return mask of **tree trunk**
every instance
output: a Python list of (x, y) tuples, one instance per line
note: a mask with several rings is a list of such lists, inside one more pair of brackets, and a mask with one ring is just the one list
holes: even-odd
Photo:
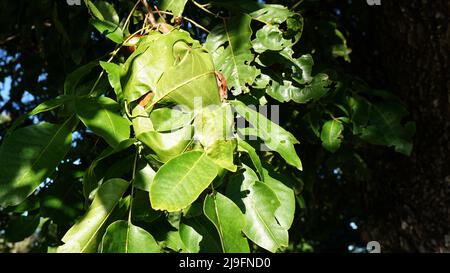
[(413, 154), (409, 157), (396, 154), (390, 150), (383, 150), (374, 161), (374, 180), (367, 184), (366, 199), (366, 211), (370, 212), (367, 221), (363, 226), (363, 239), (370, 241), (375, 240), (380, 242), (382, 251), (429, 252), (450, 252), (450, 111), (449, 107), (450, 73), (449, 61), (450, 49), (450, 0), (421, 1), (399, 0), (382, 0), (380, 7), (369, 7), (373, 16), (371, 23), (375, 30), (374, 45), (377, 65), (385, 72), (385, 81), (390, 87), (406, 104), (416, 125)]

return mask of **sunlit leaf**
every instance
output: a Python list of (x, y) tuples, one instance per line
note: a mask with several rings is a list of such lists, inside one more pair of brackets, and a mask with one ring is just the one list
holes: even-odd
[(120, 220), (111, 224), (107, 229), (103, 237), (101, 245), (100, 252), (105, 253), (159, 253), (160, 249), (157, 243), (151, 234), (145, 230), (126, 221)]
[(217, 167), (204, 153), (196, 151), (191, 151), (180, 155), (172, 159), (162, 166), (157, 172), (150, 190), (150, 198), (153, 208), (159, 210), (176, 211), (186, 207), (195, 201), (198, 197), (208, 186), (217, 175)]
[(206, 196), (204, 203), (204, 212), (206, 216), (214, 225), (218, 231), (222, 247), (223, 253), (245, 253), (249, 252), (249, 248), (247, 240), (242, 236), (241, 231), (245, 227), (246, 223), (245, 219), (238, 207), (229, 199), (225, 196), (219, 193)]

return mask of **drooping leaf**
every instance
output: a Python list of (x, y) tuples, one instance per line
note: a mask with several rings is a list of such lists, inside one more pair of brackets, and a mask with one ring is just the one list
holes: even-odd
[(251, 85), (260, 72), (255, 66), (250, 65), (254, 57), (250, 50), (252, 46), (250, 41), (252, 33), (250, 25), (251, 21), (251, 17), (247, 15), (240, 15), (242, 16), (233, 17), (229, 19), (224, 19), (222, 24), (215, 27), (208, 36), (204, 47), (212, 54), (214, 62), (217, 68), (223, 75), (227, 81), (228, 85), (234, 95), (238, 95), (242, 93), (247, 93), (249, 90), (247, 85)]
[(225, 196), (217, 192), (213, 195), (206, 196), (204, 203), (204, 212), (206, 216), (214, 225), (218, 231), (222, 247), (223, 253), (249, 253), (249, 248), (247, 240), (241, 235), (241, 231), (245, 228), (246, 223), (245, 219), (240, 210), (232, 201)]
[(62, 253), (69, 252), (81, 253), (94, 252), (97, 250), (97, 246), (101, 238), (101, 233), (106, 227), (104, 226), (109, 217), (119, 202), (120, 199), (127, 189), (130, 183), (122, 179), (111, 179), (101, 185), (92, 203), (87, 212), (64, 236), (62, 240), (65, 244), (57, 248), (57, 251)]
[(267, 184), (257, 181), (257, 176), (251, 169), (244, 165), (245, 170), (244, 175), (241, 174), (233, 177), (228, 187), (227, 192), (234, 202), (239, 205), (244, 214), (247, 224), (243, 231), (246, 236), (258, 245), (269, 251), (274, 252), (288, 246), (288, 234), (287, 229), (278, 223), (277, 212), (281, 205), (280, 201), (277, 196)]
[(291, 165), (301, 170), (302, 166), (300, 159), (295, 150), (294, 145), (300, 142), (291, 134), (278, 125), (272, 122), (262, 115), (246, 106), (245, 104), (236, 100), (231, 102), (230, 102), (239, 115), (243, 117), (252, 125), (255, 130), (246, 131), (250, 134), (255, 135), (262, 139), (267, 147), (277, 152)]
[(185, 208), (196, 200), (203, 190), (205, 190), (212, 181), (217, 176), (217, 167), (204, 153), (196, 151), (192, 151), (180, 155), (170, 160), (159, 169), (155, 176), (150, 192), (150, 198), (153, 208), (159, 210), (176, 211)]
[(130, 125), (128, 120), (119, 114), (120, 107), (118, 103), (111, 99), (106, 97), (99, 97), (97, 98), (81, 98), (76, 100), (75, 106), (77, 115), (84, 124), (96, 134), (102, 137), (110, 146), (115, 147), (124, 140), (130, 138)]
[(101, 245), (100, 252), (105, 253), (159, 253), (160, 249), (157, 243), (151, 234), (145, 230), (126, 221), (120, 220), (111, 224), (107, 229), (103, 237)]
[(0, 148), (0, 206), (9, 206), (16, 205), (20, 203), (35, 190), (44, 179), (53, 173), (55, 169), (68, 152), (70, 148), (72, 137), (71, 133), (74, 126), (74, 118), (69, 118), (61, 125), (56, 125), (48, 123), (42, 123), (22, 128), (15, 131), (4, 140)]
[(333, 153), (337, 151), (338, 150), (340, 146), (342, 141), (340, 136), (344, 128), (341, 122), (338, 121), (333, 119), (326, 122), (322, 127), (321, 135), (322, 145), (325, 149)]

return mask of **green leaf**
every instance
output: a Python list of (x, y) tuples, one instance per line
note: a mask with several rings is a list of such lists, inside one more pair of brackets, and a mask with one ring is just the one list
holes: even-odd
[(185, 6), (187, 2), (187, 0), (162, 0), (159, 5), (160, 9), (163, 10), (168, 11), (172, 11), (175, 17), (177, 16), (181, 16), (183, 12)]
[(85, 215), (73, 226), (67, 232), (62, 239), (65, 244), (57, 248), (58, 252), (71, 252), (79, 253), (94, 252), (97, 250), (97, 246), (101, 238), (101, 234), (105, 227), (106, 222), (121, 198), (129, 186), (128, 182), (122, 179), (110, 179), (100, 186), (95, 198)]
[(338, 121), (333, 119), (328, 121), (323, 125), (321, 133), (322, 146), (327, 150), (333, 153), (337, 151), (338, 150), (340, 146), (342, 141), (341, 138), (341, 134), (344, 128), (342, 124)]
[(120, 220), (113, 223), (107, 228), (106, 232), (103, 237), (101, 245), (101, 251), (99, 252), (106, 253), (159, 253), (160, 249), (157, 243), (151, 234), (145, 230), (126, 221)]
[(134, 186), (139, 189), (149, 192), (150, 190), (151, 184), (153, 183), (154, 177), (156, 173), (150, 165), (143, 159), (140, 159), (137, 165), (135, 176), (133, 183)]
[(118, 144), (115, 148), (111, 147), (107, 147), (98, 157), (94, 159), (88, 169), (87, 169), (83, 178), (83, 192), (86, 200), (88, 200), (91, 192), (98, 187), (98, 180), (95, 176), (94, 170), (101, 161), (106, 158), (110, 156), (126, 149), (133, 145), (136, 139), (127, 139)]
[(151, 206), (148, 192), (137, 189), (135, 189), (135, 193), (132, 202), (133, 202), (131, 215), (133, 220), (140, 222), (146, 223), (150, 223), (156, 220), (162, 215), (162, 211), (155, 211)]
[(217, 192), (213, 195), (206, 196), (204, 203), (204, 212), (206, 216), (215, 226), (218, 232), (222, 247), (223, 253), (246, 253), (250, 252), (247, 240), (240, 234), (246, 224), (246, 221), (239, 208), (229, 199), (225, 196)]
[(257, 171), (260, 178), (260, 181), (264, 181), (264, 169), (263, 169), (261, 161), (256, 151), (251, 145), (240, 138), (238, 138), (238, 151), (241, 152), (247, 152), (251, 160)]
[(134, 133), (136, 136), (150, 131), (154, 131), (154, 129), (152, 121), (149, 116), (144, 107), (138, 104), (139, 105), (136, 105), (132, 111), (132, 123), (134, 131)]
[(243, 231), (248, 238), (263, 248), (269, 251), (274, 252), (288, 246), (288, 234), (287, 229), (278, 223), (277, 214), (277, 210), (282, 206), (277, 196), (267, 184), (257, 181), (257, 176), (251, 169), (244, 165), (245, 171), (244, 176), (240, 175), (234, 176), (230, 182), (227, 191), (231, 197), (240, 207), (244, 213), (247, 224)]
[(120, 115), (120, 107), (118, 103), (107, 97), (99, 97), (97, 98), (83, 98), (77, 99), (75, 104), (76, 112), (81, 121), (91, 130), (96, 134), (102, 137), (110, 146), (115, 147), (122, 141), (130, 137), (130, 125), (128, 120)]
[(112, 4), (108, 3), (110, 2), (102, 1), (96, 2), (96, 5), (91, 2), (92, 1), (87, 1), (87, 5), (90, 11), (94, 18), (90, 20), (91, 24), (99, 31), (113, 41), (118, 44), (123, 43), (123, 34), (122, 30), (119, 26), (119, 17)]
[(152, 105), (158, 102), (169, 102), (188, 107), (189, 109), (193, 109), (197, 99), (201, 98), (201, 102), (203, 106), (220, 104), (220, 99), (213, 61), (212, 60), (210, 54), (197, 43), (190, 45), (188, 42), (180, 40), (173, 44), (174, 56), (177, 63), (166, 70), (159, 80), (156, 87), (156, 93)]
[(369, 110), (369, 122), (368, 126), (362, 129), (360, 137), (367, 142), (377, 145), (394, 146), (396, 151), (406, 155), (410, 155), (412, 151), (412, 138), (415, 132), (415, 122), (408, 122), (404, 125), (401, 124), (402, 120), (409, 112), (400, 104), (392, 102), (384, 102), (386, 103), (375, 104), (371, 104)]
[(100, 61), (100, 64), (103, 69), (107, 72), (109, 82), (111, 86), (114, 90), (117, 98), (117, 100), (121, 105), (124, 100), (124, 99), (120, 78), (123, 72), (123, 70), (121, 66), (117, 64)]
[(214, 63), (219, 71), (221, 71), (234, 95), (238, 95), (242, 93), (247, 93), (249, 90), (247, 85), (251, 85), (260, 72), (256, 67), (249, 64), (255, 59), (250, 50), (252, 46), (250, 41), (252, 33), (250, 25), (251, 21), (251, 17), (247, 15), (242, 15), (223, 20), (223, 25), (217, 25), (208, 36), (204, 46), (213, 56)]
[(162, 166), (157, 172), (150, 190), (150, 198), (153, 208), (157, 210), (166, 210), (170, 212), (179, 210), (185, 208), (194, 202), (199, 196), (208, 186), (217, 175), (218, 170), (214, 163), (202, 152), (192, 151), (180, 155), (172, 159)]
[(29, 196), (44, 179), (52, 174), (57, 166), (69, 151), (72, 138), (72, 129), (74, 126), (74, 118), (69, 118), (61, 125), (56, 125), (48, 123), (42, 123), (22, 128), (15, 131), (5, 139), (0, 147), (0, 206), (11, 206), (19, 204)]
[(25, 119), (31, 116), (56, 109), (60, 107), (69, 101), (72, 101), (75, 97), (73, 96), (65, 95), (61, 95), (49, 100), (41, 103), (28, 113), (23, 115), (16, 119), (8, 130), (8, 134), (17, 128)]
[(166, 162), (184, 152), (189, 144), (192, 142), (193, 130), (193, 126), (187, 126), (174, 132), (166, 133), (160, 133), (155, 131), (151, 131), (139, 134), (137, 137), (140, 141), (153, 150), (162, 162)]
[(211, 145), (205, 149), (205, 152), (210, 159), (219, 166), (232, 172), (234, 172), (237, 170), (237, 166), (234, 163), (234, 152), (236, 149), (236, 139), (231, 140), (219, 140), (215, 142)]
[(154, 110), (150, 114), (150, 118), (153, 124), (154, 130), (160, 132), (164, 132), (173, 131), (179, 129), (188, 125), (192, 121), (193, 117), (192, 113), (191, 113), (169, 108), (159, 108)]
[(239, 115), (245, 118), (255, 129), (248, 132), (248, 134), (255, 135), (262, 139), (267, 147), (277, 152), (285, 159), (287, 163), (295, 167), (300, 170), (302, 170), (302, 165), (293, 145), (300, 142), (291, 134), (278, 125), (273, 123), (262, 115), (246, 106), (245, 104), (236, 100), (230, 102)]
[(185, 247), (186, 252), (193, 253), (217, 253), (222, 252), (222, 248), (220, 243), (220, 239), (214, 226), (204, 215), (188, 218), (182, 218), (179, 228), (180, 237)]
[(229, 140), (233, 138), (233, 131), (234, 125), (233, 114), (231, 108), (229, 104), (224, 104), (220, 106), (212, 105), (211, 106), (202, 108), (196, 117), (194, 122), (195, 130), (195, 137), (204, 147), (208, 148), (215, 142), (219, 140)]
[(264, 182), (275, 194), (280, 202), (280, 206), (275, 210), (275, 216), (278, 222), (284, 229), (288, 230), (292, 224), (295, 214), (295, 194), (292, 188), (289, 187), (280, 181), (269, 175), (269, 172), (264, 168)]
[(313, 79), (311, 83), (301, 88), (294, 86), (291, 81), (284, 80), (282, 85), (275, 81), (272, 84), (267, 90), (267, 94), (281, 102), (287, 102), (292, 100), (298, 103), (306, 103), (311, 100), (316, 100), (320, 98), (326, 94), (328, 90), (328, 86), (330, 82), (328, 75), (324, 74), (317, 74)]
[(117, 25), (113, 23), (107, 21), (103, 21), (96, 19), (91, 19), (90, 22), (97, 30), (103, 34), (108, 38), (114, 42), (120, 45), (123, 41), (123, 33), (120, 27)]
[(112, 4), (106, 1), (98, 1), (97, 0), (96, 5), (91, 2), (93, 1), (89, 1), (87, 2), (88, 6), (89, 10), (90, 10), (94, 17), (99, 18), (97, 19), (102, 20), (110, 22), (117, 24), (115, 25), (119, 24), (119, 17)]
[(94, 61), (89, 63), (88, 63), (78, 68), (68, 75), (65, 80), (64, 85), (64, 95), (73, 95), (77, 94), (77, 89), (79, 86), (81, 80), (88, 74), (92, 71), (92, 69), (98, 65), (98, 61)]

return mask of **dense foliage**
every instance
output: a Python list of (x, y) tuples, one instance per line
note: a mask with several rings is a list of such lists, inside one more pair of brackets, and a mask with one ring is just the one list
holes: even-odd
[[(345, 35), (332, 20), (314, 15), (315, 2), (266, 4), (239, 0), (216, 1), (173, 0), (158, 1), (157, 7), (145, 1), (85, 1), (83, 6), (63, 6), (47, 0), (40, 8), (52, 10), (51, 21), (58, 33), (38, 29), (40, 39), (54, 39), (56, 46), (45, 51), (50, 57), (32, 53), (46, 61), (33, 76), (22, 75), (24, 89), (44, 101), (20, 117), (0, 122), (7, 132), (3, 135), (0, 150), (0, 205), (9, 218), (4, 237), (10, 242), (20, 241), (37, 231), (40, 235), (39, 251), (80, 252), (216, 252), (300, 251), (308, 248), (300, 232), (309, 206), (314, 206), (313, 191), (315, 184), (331, 180), (341, 182), (343, 172), (349, 182), (357, 183), (371, 173), (357, 149), (368, 144), (388, 146), (405, 155), (411, 154), (415, 124), (404, 120), (408, 112), (398, 99), (389, 92), (370, 88), (365, 82), (340, 70), (340, 62), (351, 62)], [(63, 63), (72, 70), (63, 80), (51, 78), (64, 76), (52, 62)], [(21, 57), (6, 47), (6, 67)], [(39, 63), (22, 64), (24, 73)], [(70, 10), (70, 17), (62, 20), (61, 10)]]

